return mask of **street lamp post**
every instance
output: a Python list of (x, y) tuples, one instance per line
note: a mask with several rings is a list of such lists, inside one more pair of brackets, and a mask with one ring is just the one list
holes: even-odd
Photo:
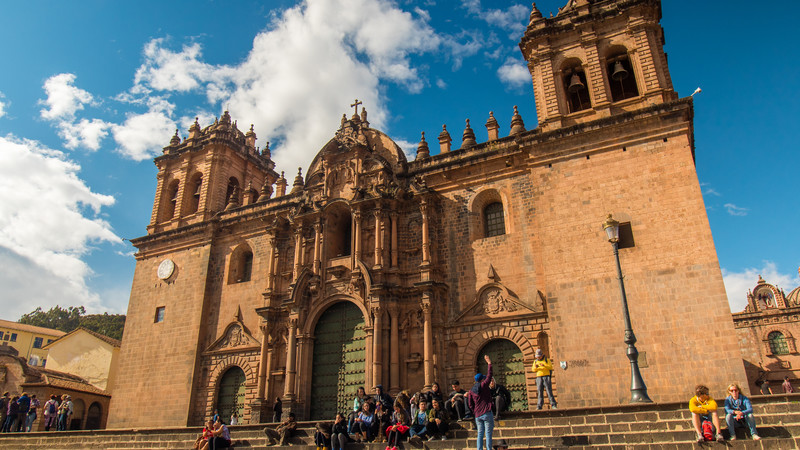
[(630, 403), (650, 403), (652, 402), (647, 393), (647, 388), (641, 375), (638, 364), (638, 351), (635, 346), (636, 338), (632, 329), (619, 257), (619, 222), (613, 219), (611, 214), (608, 214), (607, 218), (603, 225), (604, 230), (607, 234), (608, 240), (612, 245), (616, 263), (617, 271), (620, 287), (625, 325), (625, 336), (624, 341), (627, 345), (627, 355), (631, 365), (631, 399)]

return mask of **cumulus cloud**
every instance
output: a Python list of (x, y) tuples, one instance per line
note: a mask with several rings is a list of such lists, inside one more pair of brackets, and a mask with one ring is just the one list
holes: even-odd
[(513, 88), (519, 88), (528, 84), (531, 82), (531, 76), (524, 62), (518, 59), (512, 58), (507, 58), (503, 65), (497, 69), (497, 74), (500, 80), (507, 86)]
[[(86, 305), (92, 308), (100, 303), (99, 297), (87, 288), (86, 280), (92, 271), (81, 258), (89, 252), (93, 243), (120, 241), (107, 222), (100, 217), (101, 209), (114, 203), (114, 197), (93, 192), (77, 175), (81, 167), (67, 159), (63, 153), (43, 147), (38, 142), (0, 136), (0, 265), (8, 270), (1, 271), (0, 282), (4, 287), (4, 311), (12, 317), (30, 311), (29, 299), (36, 299), (38, 305), (46, 308), (57, 303)], [(31, 280), (31, 273), (37, 273), (36, 283), (28, 283), (20, 280)]]
[(531, 9), (530, 7), (522, 4), (516, 4), (510, 6), (504, 10), (498, 9), (483, 9), (480, 0), (462, 0), (462, 5), (470, 14), (483, 20), (488, 24), (509, 32), (510, 39), (517, 39), (521, 33), (525, 30)]
[(93, 103), (94, 99), (90, 93), (73, 85), (76, 78), (75, 74), (67, 73), (62, 73), (51, 77), (46, 80), (43, 87), (48, 97), (40, 102), (45, 106), (40, 112), (42, 118), (50, 120), (66, 120), (71, 121), (75, 116), (76, 112), (83, 109), (85, 104)]
[(748, 208), (740, 207), (732, 203), (727, 203), (724, 205), (729, 215), (736, 216), (747, 216), (748, 212)]
[(784, 289), (788, 293), (792, 289), (800, 285), (800, 277), (796, 271), (792, 274), (787, 274), (779, 270), (776, 264), (770, 261), (764, 261), (760, 268), (747, 268), (739, 272), (732, 272), (722, 268), (723, 278), (730, 306), (732, 312), (742, 312), (747, 305), (747, 292), (755, 287), (758, 281), (759, 274), (768, 283)]
[(176, 128), (176, 124), (170, 117), (170, 111), (156, 107), (152, 107), (148, 112), (140, 114), (130, 114), (122, 124), (115, 124), (111, 126), (114, 139), (118, 146), (117, 150), (126, 157), (138, 161), (149, 159), (156, 155), (169, 141)]
[(6, 113), (7, 101), (6, 103), (4, 93), (0, 92), (0, 118), (7, 114)]
[[(308, 0), (275, 16), (267, 29), (254, 38), (253, 47), (244, 62), (234, 66), (210, 65), (202, 61), (202, 48), (196, 44), (184, 46), (180, 51), (169, 51), (166, 40), (156, 39), (147, 44), (144, 51), (145, 62), (137, 72), (131, 94), (144, 94), (152, 92), (204, 92), (212, 105), (223, 102), (234, 118), (254, 123), (262, 146), (265, 141), (279, 142), (280, 146), (273, 145), (273, 156), (280, 167), (305, 166), (337, 129), (341, 115), (356, 97), (363, 102), (373, 126), (380, 127), (387, 121), (386, 101), (380, 88), (380, 82), (392, 82), (418, 93), (428, 83), (412, 61), (411, 55), (432, 51), (446, 43), (427, 23), (428, 15), (420, 10), (414, 14), (401, 10), (387, 0)], [(126, 150), (126, 154), (137, 159), (151, 156), (155, 149), (144, 144)], [(162, 117), (151, 116), (146, 126), (164, 125), (169, 114), (162, 110)], [(125, 137), (114, 127), (114, 137), (120, 146)], [(167, 135), (157, 140), (161, 147), (170, 139)], [(168, 128), (156, 128), (160, 134)], [(209, 125), (201, 120), (201, 126)]]

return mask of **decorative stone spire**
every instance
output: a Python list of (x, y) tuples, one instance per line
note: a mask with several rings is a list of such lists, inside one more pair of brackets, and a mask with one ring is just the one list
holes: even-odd
[(530, 16), (530, 22), (535, 22), (533, 21), (543, 18), (542, 14), (538, 9), (535, 2), (533, 3), (532, 4), (532, 10)]
[(369, 127), (369, 123), (367, 119), (367, 112), (365, 108), (362, 108), (361, 117), (361, 121), (363, 126), (367, 128)]
[(474, 132), (470, 126), (470, 120), (466, 118), (466, 123), (464, 131), (462, 135), (462, 144), (461, 148), (466, 149), (472, 147), (476, 145), (476, 141)]
[(236, 208), (240, 206), (239, 201), (239, 187), (234, 185), (231, 195), (225, 208), (226, 211)]
[(226, 109), (223, 114), (221, 118), (219, 120), (219, 125), (228, 128), (231, 126), (231, 117), (228, 111)]
[(521, 133), (526, 131), (523, 120), (520, 114), (519, 114), (517, 106), (515, 104), (514, 109), (514, 113), (512, 117), (510, 134), (513, 135)]
[(421, 134), (421, 140), (418, 146), (416, 155), (416, 159), (425, 159), (430, 157), (430, 153), (428, 144), (425, 139), (425, 134), (424, 130)]
[(440, 145), (440, 154), (449, 152), (451, 148), (451, 144), (452, 140), (450, 135), (446, 128), (446, 124), (442, 126), (443, 131), (439, 134), (438, 138)]
[(249, 130), (246, 134), (245, 136), (246, 140), (246, 145), (251, 148), (255, 148), (256, 137), (256, 133), (254, 131), (254, 126), (252, 123), (251, 126)]
[(181, 140), (178, 133), (180, 132), (176, 128), (174, 136), (171, 138), (170, 142), (170, 146), (177, 146), (180, 144)]
[(497, 121), (493, 115), (493, 112), (490, 111), (490, 115), (485, 125), (488, 133), (488, 140), (490, 141), (497, 140), (499, 135), (499, 126)]
[(261, 189), (260, 194), (256, 202), (264, 202), (268, 200), (272, 196), (273, 190), (272, 186), (269, 182), (267, 177), (265, 180)]
[(293, 185), (291, 192), (292, 193), (301, 192), (304, 186), (304, 181), (302, 175), (302, 168), (298, 166), (298, 173), (294, 180)]
[(198, 117), (196, 117), (194, 123), (190, 126), (189, 130), (189, 134), (188, 138), (190, 139), (194, 139), (198, 137), (199, 137), (201, 129), (199, 124), (198, 121)]
[(267, 141), (264, 148), (261, 151), (261, 156), (267, 158), (267, 159), (271, 158), (271, 151), (269, 146), (271, 142)]
[(286, 195), (287, 181), (284, 175), (284, 173), (282, 170), (280, 177), (276, 182), (276, 196), (278, 197)]

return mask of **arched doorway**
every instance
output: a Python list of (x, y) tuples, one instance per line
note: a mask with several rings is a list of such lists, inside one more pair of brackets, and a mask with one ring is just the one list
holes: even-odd
[(85, 402), (81, 399), (73, 399), (73, 413), (71, 419), (69, 423), (68, 430), (80, 430), (83, 421), (85, 409)]
[(85, 430), (95, 430), (101, 428), (102, 408), (100, 404), (96, 402), (93, 402), (88, 409)]
[(237, 416), (241, 418), (244, 412), (245, 394), (246, 389), (245, 386), (246, 378), (242, 369), (235, 365), (226, 371), (220, 380), (217, 401), (217, 410), (224, 423), (229, 424), (232, 413), (236, 412)]
[(315, 341), (313, 354), (311, 396), (311, 420), (328, 419), (335, 416), (337, 412), (346, 412), (358, 386), (362, 386), (365, 378), (364, 369), (366, 352), (365, 343), (364, 318), (360, 309), (352, 303), (342, 302), (332, 305), (320, 318), (314, 330)]
[(497, 382), (505, 386), (510, 392), (512, 401), (509, 410), (514, 411), (523, 411), (528, 409), (527, 388), (525, 373), (525, 366), (522, 352), (516, 344), (506, 339), (496, 339), (488, 342), (479, 353), (477, 363), (478, 371), (485, 374), (487, 370), (487, 366), (483, 356), (489, 354), (493, 365), (493, 375)]

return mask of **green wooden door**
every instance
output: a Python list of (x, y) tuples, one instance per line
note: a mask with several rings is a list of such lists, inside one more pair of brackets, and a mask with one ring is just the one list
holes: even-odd
[(489, 342), (481, 351), (478, 356), (477, 366), (479, 372), (486, 374), (488, 368), (483, 356), (488, 354), (492, 361), (494, 378), (509, 390), (512, 400), (509, 410), (514, 411), (523, 411), (528, 409), (527, 388), (525, 374), (525, 366), (522, 351), (511, 341), (504, 339), (496, 339)]
[(311, 420), (323, 419), (332, 420), (337, 412), (345, 413), (350, 405), (358, 387), (364, 385), (364, 368), (366, 352), (365, 343), (364, 319), (360, 309), (352, 303), (340, 302), (330, 307), (322, 316), (316, 325), (313, 358), (311, 396), (309, 400), (311, 405)]
[(235, 411), (239, 418), (243, 417), (245, 398), (245, 384), (246, 378), (242, 369), (234, 366), (226, 371), (220, 382), (217, 405), (217, 410), (224, 423), (229, 424), (232, 413)]

